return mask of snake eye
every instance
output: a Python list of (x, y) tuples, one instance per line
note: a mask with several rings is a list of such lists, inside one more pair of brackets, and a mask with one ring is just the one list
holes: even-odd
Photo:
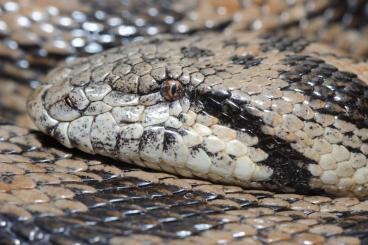
[(167, 80), (163, 82), (161, 86), (161, 93), (164, 98), (168, 101), (174, 101), (179, 99), (183, 97), (184, 93), (184, 88), (182, 84), (179, 81), (175, 80)]

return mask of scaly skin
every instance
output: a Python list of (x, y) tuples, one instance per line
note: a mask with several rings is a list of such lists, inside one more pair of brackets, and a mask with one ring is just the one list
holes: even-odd
[(368, 111), (367, 64), (351, 60), (324, 45), (309, 42), (300, 38), (275, 37), (262, 39), (248, 33), (238, 33), (228, 37), (219, 37), (215, 34), (196, 35), (191, 37), (167, 36), (127, 45), (61, 66), (50, 73), (46, 79), (48, 83), (38, 88), (28, 103), (28, 111), (40, 130), (54, 137), (65, 146), (74, 147), (89, 153), (108, 156), (124, 162), (189, 177), (198, 177), (212, 181), (239, 185), (244, 187), (273, 189), (303, 193), (322, 191), (337, 195), (368, 196)]
[[(122, 0), (57, 0), (0, 0), (0, 244), (87, 244), (91, 243), (132, 244), (216, 244), (220, 243), (261, 244), (277, 243), (288, 244), (366, 244), (368, 240), (368, 202), (364, 200), (365, 189), (350, 180), (362, 166), (354, 164), (354, 174), (349, 177), (338, 176), (337, 185), (325, 184), (322, 180), (334, 180), (335, 173), (351, 174), (351, 169), (343, 163), (311, 161), (309, 157), (317, 156), (310, 144), (325, 135), (307, 138), (298, 144), (292, 142), (293, 134), (284, 134), (271, 128), (287, 122), (277, 116), (272, 118), (267, 110), (257, 106), (267, 105), (270, 87), (293, 83), (281, 89), (284, 96), (290, 89), (304, 95), (308, 102), (311, 87), (305, 83), (314, 84), (314, 97), (328, 99), (332, 103), (321, 103), (325, 108), (315, 109), (320, 113), (331, 113), (335, 110), (344, 115), (329, 90), (309, 78), (318, 74), (324, 77), (331, 73), (331, 77), (322, 79), (328, 89), (338, 84), (336, 98), (344, 98), (343, 108), (355, 123), (361, 121), (365, 106), (360, 93), (349, 84), (362, 88), (351, 75), (338, 72), (322, 63), (310, 71), (320, 61), (294, 57), (287, 61), (285, 55), (305, 54), (321, 59), (343, 71), (355, 73), (361, 81), (367, 81), (366, 63), (358, 61), (367, 55), (367, 3), (363, 0), (298, 0), (294, 1), (276, 0)], [(63, 147), (46, 134), (30, 129), (34, 127), (25, 113), (25, 101), (28, 94), (40, 81), (53, 82), (67, 74), (52, 73), (46, 80), (43, 76), (60, 62), (100, 52), (108, 48), (122, 45), (161, 33), (187, 33), (193, 37), (207, 30), (217, 32), (205, 37), (216, 43), (229, 38), (225, 48), (215, 52), (217, 58), (193, 48), (173, 49), (181, 55), (190, 56), (199, 64), (197, 56), (209, 55), (205, 59), (220, 59), (224, 64), (237, 66), (247, 78), (240, 83), (236, 79), (242, 76), (215, 71), (223, 84), (246, 84), (247, 91), (239, 92), (249, 104), (234, 100), (234, 93), (222, 93), (224, 89), (211, 85), (211, 89), (222, 90), (220, 94), (206, 94), (191, 101), (202, 102), (204, 108), (193, 105), (191, 109), (203, 108), (209, 112), (210, 116), (196, 115), (195, 122), (208, 125), (218, 118), (217, 123), (238, 131), (244, 125), (243, 131), (255, 134), (261, 141), (251, 146), (246, 145), (246, 156), (254, 163), (247, 166), (272, 170), (271, 180), (251, 183), (258, 188), (279, 188), (285, 191), (307, 192), (308, 195), (249, 189), (237, 186), (221, 185), (198, 179), (200, 175), (192, 179), (181, 177), (171, 165), (152, 163), (149, 167), (160, 169), (155, 171), (130, 165)], [(291, 101), (293, 112), (288, 114), (291, 107), (285, 96), (280, 99), (270, 98), (278, 114), (286, 113), (288, 118), (302, 108), (302, 103)], [(260, 37), (284, 37), (288, 35), (323, 41), (329, 45), (306, 45), (305, 41), (268, 40), (264, 52), (260, 43), (267, 42)], [(356, 195), (362, 198), (321, 196), (310, 195), (315, 189), (322, 186), (330, 193), (341, 195)], [(235, 33), (236, 38), (252, 44), (247, 48), (230, 39), (235, 32), (258, 32), (247, 37)], [(361, 153), (361, 149), (346, 146), (349, 137), (354, 137), (354, 131), (345, 133), (345, 142), (338, 143), (354, 153)], [(169, 89), (179, 78), (164, 82), (165, 99), (174, 99)], [(329, 46), (339, 47), (358, 58), (352, 61), (335, 50), (331, 50)], [(263, 156), (262, 151), (277, 162), (266, 161), (254, 162), (252, 156)], [(184, 113), (184, 128), (189, 129), (188, 120), (195, 118), (192, 113)], [(211, 160), (211, 171), (228, 170), (222, 165), (212, 166), (212, 155), (206, 153)], [(93, 144), (93, 151), (105, 152), (104, 144)], [(200, 68), (210, 82), (212, 70)], [(335, 190), (342, 183), (354, 191)], [(269, 85), (264, 80), (268, 77), (281, 81)], [(234, 177), (238, 185), (250, 184), (238, 177)], [(223, 51), (233, 52), (237, 49), (238, 56), (224, 55)], [(63, 134), (66, 124), (62, 122), (57, 129)], [(193, 174), (179, 167), (180, 173), (186, 176)], [(225, 178), (211, 174), (215, 182)], [(254, 138), (241, 138), (252, 145)], [(193, 173), (206, 168), (199, 164)], [(277, 133), (278, 140), (265, 134)], [(43, 129), (54, 135), (53, 127)], [(171, 127), (165, 135), (175, 135)], [(344, 86), (349, 96), (340, 93)], [(162, 171), (175, 171), (171, 175)], [(270, 59), (276, 63), (271, 68)], [(300, 78), (299, 73), (309, 73)], [(83, 129), (75, 134), (80, 137)], [(357, 97), (351, 99), (351, 91)], [(235, 154), (245, 153), (239, 149)], [(216, 132), (211, 125), (211, 134)], [(308, 133), (319, 132), (307, 129)], [(68, 138), (73, 145), (78, 143)], [(66, 99), (73, 106), (73, 100)], [(214, 49), (210, 46), (201, 49)]]

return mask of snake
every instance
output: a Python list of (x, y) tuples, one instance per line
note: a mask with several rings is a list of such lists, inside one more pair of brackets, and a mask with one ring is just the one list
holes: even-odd
[[(368, 48), (364, 40), (367, 35), (367, 4), (363, 1), (350, 2), (346, 1), (236, 1), (152, 1), (92, 2), (71, 0), (70, 6), (49, 2), (42, 7), (42, 1), (20, 2), (5, 2), (1, 9), (5, 14), (0, 20), (2, 76), (19, 86), (30, 85), (34, 90), (26, 103), (26, 110), (39, 131), (55, 139), (67, 148), (75, 148), (92, 156), (76, 152), (77, 160), (59, 164), (68, 169), (86, 169), (79, 159), (114, 159), (117, 167), (127, 165), (127, 174), (133, 166), (193, 179), (197, 184), (210, 182), (255, 193), (265, 193), (257, 196), (257, 202), (273, 195), (287, 199), (291, 203), (303, 196), (342, 197), (355, 210), (345, 210), (346, 220), (365, 217), (364, 200), (368, 195), (368, 63)], [(67, 228), (65, 236), (49, 234), (25, 239), (32, 241), (38, 239), (61, 243), (80, 239), (90, 242), (94, 241), (91, 233), (98, 232), (95, 242), (114, 241), (118, 244), (129, 240), (111, 238), (112, 234), (125, 235), (116, 226), (109, 231), (93, 224), (84, 235)], [(352, 229), (351, 238), (324, 231), (317, 236), (294, 236), (294, 241), (322, 243), (329, 237), (330, 244), (359, 244)], [(34, 131), (19, 129), (4, 122), (5, 142), (12, 137), (21, 137), (14, 142), (23, 146), (37, 143), (21, 138)], [(7, 231), (0, 238), (9, 241), (21, 241), (13, 236), (26, 228), (15, 230), (18, 224), (6, 225)], [(4, 110), (4, 117), (14, 121), (25, 115), (25, 108), (20, 108), (18, 112)], [(41, 216), (35, 218), (38, 229), (47, 230), (40, 222), (53, 222)], [(242, 241), (268, 243), (261, 235), (253, 234), (253, 239)], [(28, 211), (36, 212), (34, 207), (27, 207), (22, 218), (28, 220)], [(72, 220), (65, 221), (55, 218), (64, 225), (71, 226)], [(193, 233), (175, 233), (180, 239)], [(50, 206), (36, 211), (54, 212)], [(154, 242), (157, 237), (148, 237), (146, 242)], [(356, 235), (364, 245), (364, 235)], [(77, 206), (85, 212), (91, 207)], [(117, 193), (106, 198), (119, 198)], [(282, 201), (269, 204), (275, 207)], [(17, 17), (17, 12), (26, 15)], [(290, 239), (284, 236), (280, 241)], [(35, 225), (30, 220), (26, 224)], [(141, 18), (140, 13), (148, 14)], [(41, 138), (46, 136), (36, 133)]]

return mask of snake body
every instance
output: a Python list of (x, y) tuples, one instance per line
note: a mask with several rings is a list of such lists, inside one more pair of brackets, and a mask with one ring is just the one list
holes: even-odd
[[(32, 0), (19, 2), (5, 1), (0, 4), (0, 78), (4, 86), (0, 96), (0, 242), (10, 244), (33, 243), (163, 243), (179, 237), (198, 244), (237, 242), (260, 244), (288, 241), (292, 244), (367, 244), (367, 220), (368, 144), (368, 79), (367, 12), (367, 2), (330, 0), (316, 1), (216, 1), (144, 1), (60, 1)], [(28, 128), (33, 126), (24, 114), (26, 109), (42, 134), (8, 123), (13, 121)], [(63, 148), (52, 141), (51, 136), (68, 148), (76, 148), (94, 156)], [(24, 98), (29, 91), (29, 85), (35, 90), (26, 104)], [(98, 155), (106, 156), (118, 161), (109, 160)], [(144, 168), (135, 169), (130, 163)]]

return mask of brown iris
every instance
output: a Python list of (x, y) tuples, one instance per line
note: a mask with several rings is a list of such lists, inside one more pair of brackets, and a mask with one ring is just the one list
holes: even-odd
[(183, 97), (184, 93), (184, 88), (182, 84), (179, 81), (175, 80), (167, 80), (163, 82), (161, 86), (161, 93), (164, 98), (168, 101), (174, 101), (179, 99)]

